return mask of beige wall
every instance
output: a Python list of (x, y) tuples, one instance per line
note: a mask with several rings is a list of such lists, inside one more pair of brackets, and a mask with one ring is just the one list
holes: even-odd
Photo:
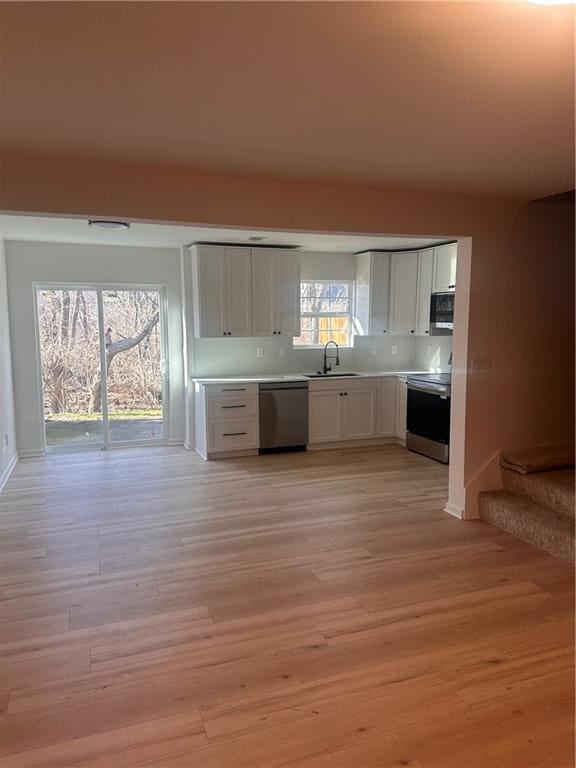
[[(217, 225), (325, 231), (472, 238), (468, 358), (491, 357), (491, 375), (468, 376), (464, 468), (465, 484), (470, 485), (486, 462), (499, 447), (568, 440), (573, 436), (573, 250), (568, 208), (559, 203), (522, 204), (506, 200), (353, 187), (195, 174), (180, 170), (145, 167), (93, 164), (80, 160), (60, 162), (38, 158), (11, 158), (4, 164), (3, 210), (55, 214), (102, 215)], [(461, 374), (468, 363), (459, 361)]]

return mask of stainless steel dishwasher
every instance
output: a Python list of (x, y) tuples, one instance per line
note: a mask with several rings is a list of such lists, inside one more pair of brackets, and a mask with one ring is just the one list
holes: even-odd
[(308, 383), (303, 381), (260, 383), (259, 391), (260, 452), (283, 449), (301, 449), (306, 447), (308, 440)]

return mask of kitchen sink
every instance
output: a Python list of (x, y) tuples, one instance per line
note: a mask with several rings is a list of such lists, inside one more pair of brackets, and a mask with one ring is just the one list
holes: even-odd
[(361, 375), (362, 374), (347, 372), (349, 373), (332, 372), (324, 374), (325, 373), (320, 373), (308, 374), (304, 374), (306, 378), (328, 378), (332, 377), (336, 378), (345, 377), (352, 377)]

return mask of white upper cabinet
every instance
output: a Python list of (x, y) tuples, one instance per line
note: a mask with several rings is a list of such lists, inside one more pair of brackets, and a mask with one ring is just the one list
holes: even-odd
[(228, 336), (251, 336), (251, 248), (230, 248), (219, 246), (203, 245), (191, 247), (194, 298), (194, 311), (195, 333), (196, 337), (209, 338)]
[(418, 268), (416, 292), (416, 335), (423, 336), (429, 335), (430, 325), (430, 308), (432, 288), (433, 270), (433, 251), (430, 249), (418, 252)]
[(355, 335), (376, 336), (389, 333), (390, 262), (390, 253), (369, 252), (356, 255), (356, 290), (355, 313)]
[(228, 317), (227, 322), (228, 336), (244, 337), (251, 336), (252, 323), (251, 308), (251, 250), (246, 248), (226, 248), (226, 284)]
[(195, 333), (196, 337), (217, 337), (226, 335), (226, 305), (225, 248), (214, 246), (207, 247), (201, 246), (194, 246), (191, 250), (194, 297), (193, 301)]
[(399, 252), (391, 254), (390, 285), (390, 335), (411, 335), (416, 333), (416, 302), (418, 267), (418, 252)]
[(300, 335), (300, 253), (289, 250), (260, 248), (252, 250), (252, 336), (272, 336), (279, 335), (291, 337)]
[(429, 334), (430, 318), (430, 301), (432, 289), (434, 254), (432, 248), (417, 252), (400, 252), (391, 254), (390, 297), (390, 335), (416, 335), (425, 336)]
[(300, 335), (300, 253), (281, 249), (256, 249), (207, 245), (200, 245), (191, 247), (194, 300), (195, 335), (202, 338), (266, 336), (282, 335), (289, 337)]
[(434, 248), (434, 260), (432, 292), (446, 292), (455, 290), (456, 284), (457, 248), (457, 242), (445, 245)]

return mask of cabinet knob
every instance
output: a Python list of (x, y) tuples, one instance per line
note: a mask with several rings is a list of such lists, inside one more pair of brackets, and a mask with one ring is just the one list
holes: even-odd
[(449, 285), (449, 289), (455, 289), (456, 286), (454, 285)]
[(413, 330), (411, 330), (410, 333), (413, 334), (416, 332)]
[(339, 393), (339, 396), (343, 396), (344, 393), (340, 392), (342, 393)]
[(425, 334), (429, 334), (429, 330), (425, 330)]
[(386, 333), (387, 332), (385, 328), (382, 332), (382, 333)]

